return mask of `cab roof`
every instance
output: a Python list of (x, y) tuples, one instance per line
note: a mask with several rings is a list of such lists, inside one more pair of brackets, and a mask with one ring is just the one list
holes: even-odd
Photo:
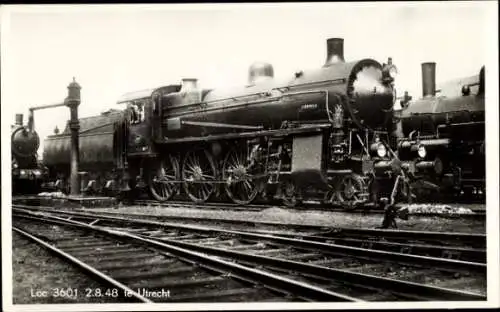
[(181, 85), (165, 85), (167, 86), (162, 86), (157, 88), (138, 90), (140, 91), (134, 91), (126, 93), (119, 98), (117, 102), (117, 104), (134, 101), (142, 99), (150, 98), (155, 92), (166, 93), (177, 92), (181, 89)]

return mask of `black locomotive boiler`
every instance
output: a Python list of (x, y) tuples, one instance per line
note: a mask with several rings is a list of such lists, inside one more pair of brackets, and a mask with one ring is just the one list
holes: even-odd
[(403, 108), (398, 114), (399, 128), (398, 153), (405, 166), (411, 167), (413, 185), (415, 185), (415, 191), (423, 197), (436, 195), (440, 197), (457, 198), (457, 195), (484, 195), (485, 185), (485, 72), (484, 66), (480, 69), (479, 74), (450, 81), (443, 84), (440, 89), (436, 91), (435, 77), (436, 63), (422, 63), (422, 72), (423, 94), (421, 99), (404, 103)]
[[(90, 179), (82, 184), (89, 190), (112, 186), (147, 187), (156, 200), (166, 201), (183, 191), (193, 202), (200, 203), (215, 197), (227, 197), (237, 204), (249, 204), (260, 194), (283, 199), (288, 205), (293, 205), (302, 199), (317, 196), (329, 203), (350, 206), (375, 200), (378, 195), (394, 196), (402, 169), (387, 143), (392, 124), (395, 68), (391, 61), (383, 65), (372, 59), (344, 62), (343, 39), (334, 38), (327, 41), (327, 62), (319, 69), (299, 71), (284, 80), (275, 80), (272, 65), (265, 63), (256, 63), (250, 67), (248, 84), (237, 88), (219, 89), (200, 89), (196, 79), (183, 79), (181, 84), (168, 85), (156, 89), (125, 94), (117, 103), (124, 105), (123, 116), (114, 121), (112, 136), (109, 128), (103, 128), (101, 137), (97, 138), (109, 157), (106, 162), (107, 169), (85, 165), (86, 157), (82, 155), (104, 153), (99, 147), (80, 145), (80, 161)], [(55, 135), (47, 139), (45, 155), (47, 165), (58, 159), (61, 166), (57, 168), (62, 180), (67, 179), (69, 167), (69, 148), (61, 149), (60, 145), (69, 146), (69, 136)], [(119, 175), (104, 183), (97, 183), (95, 179), (108, 180), (102, 177), (105, 171), (112, 171)], [(98, 157), (86, 156), (93, 160)]]
[(47, 172), (44, 167), (38, 159), (38, 152), (40, 141), (38, 134), (29, 126), (23, 125), (23, 114), (16, 114), (16, 120), (15, 124), (11, 126), (11, 160), (12, 190), (14, 194), (30, 194), (39, 192), (42, 182), (45, 180)]

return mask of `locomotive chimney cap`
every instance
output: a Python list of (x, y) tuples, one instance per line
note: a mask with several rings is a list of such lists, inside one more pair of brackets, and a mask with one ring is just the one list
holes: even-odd
[(23, 114), (16, 114), (15, 117), (15, 121), (16, 125), (22, 126), (23, 124)]
[(327, 55), (325, 63), (325, 67), (335, 63), (344, 62), (344, 39), (342, 38), (331, 38), (327, 39)]
[(255, 62), (249, 67), (248, 78), (248, 82), (249, 84), (253, 84), (261, 80), (265, 80), (272, 79), (274, 76), (274, 70), (272, 64), (266, 62), (262, 62), (258, 61), (260, 62)]
[(483, 95), (485, 90), (485, 66), (483, 65), (480, 70), (479, 77), (479, 84), (478, 95)]

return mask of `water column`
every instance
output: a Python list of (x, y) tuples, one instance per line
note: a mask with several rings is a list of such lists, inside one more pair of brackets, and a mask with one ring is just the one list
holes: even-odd
[(80, 126), (78, 116), (78, 107), (81, 101), (80, 95), (80, 91), (81, 87), (75, 80), (73, 77), (73, 81), (68, 85), (68, 96), (65, 100), (65, 105), (70, 108), (70, 119), (69, 126), (71, 133), (71, 155), (70, 188), (71, 192), (70, 193), (72, 196), (79, 195), (80, 191), (79, 178), (78, 174), (79, 162), (79, 132)]

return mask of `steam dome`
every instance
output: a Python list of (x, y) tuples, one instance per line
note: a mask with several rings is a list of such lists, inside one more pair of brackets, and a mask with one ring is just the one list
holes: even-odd
[(272, 79), (274, 76), (274, 71), (273, 67), (270, 63), (262, 62), (257, 62), (253, 64), (249, 67), (248, 82), (250, 84), (255, 84), (261, 81), (266, 80)]

